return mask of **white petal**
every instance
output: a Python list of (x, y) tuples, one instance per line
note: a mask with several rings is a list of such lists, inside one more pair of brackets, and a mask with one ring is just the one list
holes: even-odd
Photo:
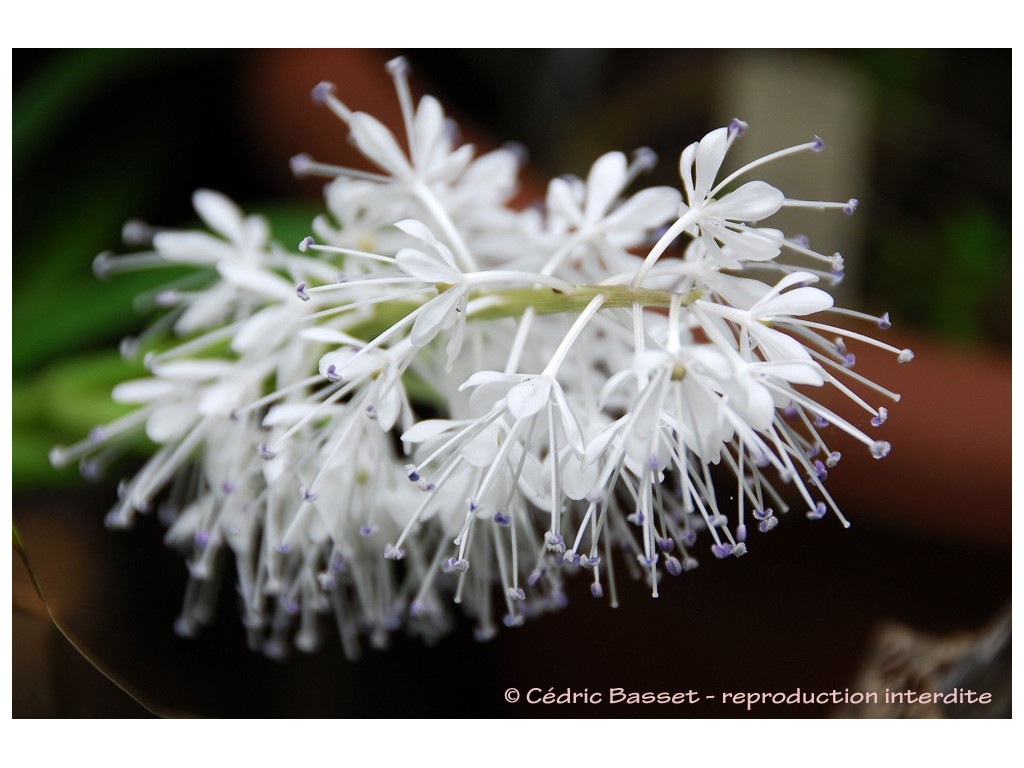
[(409, 443), (419, 443), (427, 441), (455, 428), (463, 426), (466, 422), (444, 419), (429, 419), (418, 422), (402, 434), (401, 441)]
[(392, 428), (400, 415), (402, 404), (402, 399), (399, 384), (394, 384), (388, 388), (387, 392), (376, 400), (374, 404), (376, 411), (376, 415), (377, 423), (381, 430), (388, 433)]
[(582, 432), (578, 420), (569, 405), (560, 386), (556, 383), (552, 389), (561, 419), (562, 427), (569, 445), (575, 453), (582, 455), (584, 449)]
[(700, 141), (695, 154), (696, 170), (695, 193), (698, 201), (703, 200), (711, 189), (723, 162), (728, 148), (728, 129), (724, 127), (710, 132)]
[(785, 200), (785, 196), (781, 191), (764, 181), (751, 181), (725, 196), (706, 205), (704, 209), (705, 216), (738, 221), (757, 221), (773, 214), (780, 209)]
[(415, 219), (405, 219), (395, 223), (394, 226), (409, 235), (415, 238), (432, 245), (436, 245), (438, 241), (436, 237), (430, 229), (422, 222)]
[(411, 248), (404, 248), (397, 253), (396, 260), (397, 266), (409, 275), (428, 283), (446, 283), (455, 284), (463, 282), (462, 274), (438, 258)]
[(797, 316), (812, 314), (826, 309), (832, 306), (834, 302), (833, 297), (825, 291), (810, 287), (802, 287), (793, 289), (762, 302), (758, 305), (757, 312), (758, 317), (767, 317), (780, 315)]
[(428, 171), (434, 169), (443, 161), (448, 149), (448, 145), (444, 122), (444, 112), (436, 98), (429, 96), (422, 97), (415, 115), (413, 129), (416, 143), (417, 163), (421, 168)]
[(767, 261), (775, 258), (780, 253), (782, 240), (781, 233), (776, 230), (759, 229), (736, 232), (724, 226), (709, 226), (710, 232), (728, 249), (729, 255), (741, 260), (752, 261)]
[(188, 335), (195, 332), (221, 323), (233, 309), (233, 303), (236, 297), (236, 290), (226, 283), (221, 282), (205, 290), (194, 299), (175, 323), (174, 328), (179, 335)]
[(212, 265), (223, 259), (234, 257), (236, 248), (204, 232), (162, 232), (155, 235), (153, 240), (154, 248), (160, 256), (168, 261), (201, 265)]
[(479, 387), (483, 385), (497, 383), (505, 383), (509, 386), (522, 381), (522, 376), (494, 371), (486, 370), (474, 373), (459, 386), (459, 391), (463, 391), (467, 389)]
[(301, 338), (311, 341), (341, 345), (346, 345), (359, 346), (365, 344), (365, 341), (353, 337), (339, 330), (318, 326), (307, 328), (300, 330), (297, 335)]
[(410, 335), (410, 340), (415, 347), (420, 348), (429, 343), (440, 331), (448, 328), (456, 322), (458, 316), (455, 310), (465, 292), (454, 287), (445, 291), (422, 306), (414, 322)]
[(643, 190), (631, 197), (608, 216), (605, 221), (606, 228), (639, 229), (650, 229), (658, 227), (677, 214), (681, 198), (679, 191), (668, 187), (657, 187)]
[(197, 404), (197, 412), (202, 415), (227, 415), (240, 404), (241, 389), (238, 382), (233, 379), (218, 382), (204, 389)]
[(130, 380), (120, 383), (113, 389), (111, 397), (115, 402), (137, 404), (148, 403), (172, 395), (176, 389), (174, 383), (160, 379), (151, 378), (147, 379)]
[(600, 468), (595, 462), (585, 466), (581, 460), (569, 450), (563, 452), (561, 465), (562, 489), (567, 497), (574, 500), (580, 500), (586, 498), (594, 489)]
[(391, 132), (377, 119), (365, 113), (357, 112), (351, 115), (349, 123), (352, 138), (359, 150), (380, 167), (398, 177), (407, 178), (411, 177), (412, 173), (408, 160)]
[(548, 404), (551, 389), (554, 383), (550, 376), (536, 376), (513, 387), (509, 391), (507, 396), (509, 412), (517, 419), (523, 418), (535, 414)]
[(193, 207), (206, 224), (213, 230), (224, 236), (229, 241), (240, 244), (245, 242), (243, 220), (243, 213), (233, 201), (221, 193), (206, 189), (201, 189), (194, 192), (192, 197)]
[(269, 339), (273, 339), (281, 330), (291, 316), (291, 311), (280, 305), (273, 305), (256, 313), (243, 323), (236, 333), (231, 343), (232, 349), (242, 353), (266, 347)]
[(272, 406), (262, 421), (263, 427), (290, 427), (313, 412), (318, 406), (313, 403), (285, 403)]
[(154, 365), (152, 369), (153, 373), (161, 378), (184, 381), (206, 381), (232, 375), (236, 370), (235, 364), (229, 361), (210, 359), (212, 360), (183, 360)]
[(623, 417), (606, 426), (586, 445), (583, 460), (584, 465), (588, 465), (594, 462), (604, 453), (608, 446), (625, 424), (626, 417)]
[(196, 413), (194, 406), (188, 403), (174, 403), (155, 410), (146, 422), (146, 432), (148, 437), (156, 443), (167, 443), (183, 436), (194, 423)]
[(627, 172), (627, 162), (624, 154), (620, 152), (609, 152), (597, 159), (591, 167), (586, 184), (586, 198), (584, 217), (586, 221), (595, 222), (603, 218), (614, 201), (621, 193)]
[(557, 177), (549, 183), (546, 200), (546, 205), (549, 212), (576, 227), (580, 227), (584, 222), (579, 204), (573, 193), (573, 189), (567, 181)]
[(502, 433), (497, 423), (492, 423), (464, 445), (460, 451), (460, 455), (471, 465), (480, 468), (489, 467), (494, 461), (500, 448)]
[(287, 301), (295, 299), (295, 287), (277, 275), (262, 269), (242, 264), (233, 260), (222, 260), (217, 265), (218, 271), (225, 280), (237, 287), (260, 295), (264, 297), (281, 301)]
[(686, 147), (682, 152), (680, 156), (679, 169), (680, 176), (684, 184), (684, 188), (686, 192), (687, 200), (692, 206), (703, 202), (703, 198), (697, 198), (695, 192), (693, 182), (693, 165), (695, 156), (699, 143), (696, 142)]

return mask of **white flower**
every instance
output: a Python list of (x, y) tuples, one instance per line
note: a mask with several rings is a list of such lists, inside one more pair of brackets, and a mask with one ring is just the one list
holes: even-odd
[[(868, 403), (858, 391), (897, 400), (899, 396), (853, 371), (852, 343), (873, 344), (908, 362), (913, 354), (822, 318), (874, 319), (883, 331), (891, 322), (835, 307), (829, 293), (811, 284), (842, 271), (842, 256), (821, 254), (777, 230), (754, 225), (783, 208), (853, 208), (853, 204), (797, 201), (763, 180), (732, 183), (781, 155), (822, 149), (820, 139), (771, 154), (719, 179), (730, 144), (746, 125), (717, 129), (683, 150), (679, 161), (683, 192), (660, 187), (625, 193), (652, 157), (606, 153), (593, 164), (585, 181), (557, 178), (548, 185), (546, 218), (508, 208), (519, 160), (509, 149), (474, 158), (472, 146), (457, 147), (440, 104), (426, 96), (414, 107), (402, 61), (390, 65), (402, 111), (408, 154), (389, 129), (368, 114), (351, 111), (322, 83), (313, 96), (344, 121), (356, 146), (382, 173), (366, 173), (296, 157), (294, 170), (331, 177), (324, 216), (294, 254), (273, 243), (264, 219), (246, 216), (218, 192), (196, 192), (195, 210), (214, 233), (161, 231), (145, 253), (96, 260), (98, 272), (172, 264), (193, 266), (210, 281), (197, 291), (171, 287), (157, 295), (175, 339), (145, 336), (150, 378), (120, 383), (113, 397), (138, 409), (51, 455), (58, 466), (78, 459), (91, 474), (132, 432), (144, 432), (158, 447), (139, 472), (124, 483), (109, 523), (122, 526), (158, 505), (168, 526), (167, 541), (187, 558), (190, 582), (177, 630), (190, 636), (212, 620), (218, 570), (233, 562), (250, 644), (275, 657), (316, 648), (332, 613), (346, 653), (355, 656), (362, 634), (378, 648), (401, 626), (432, 639), (448, 628), (450, 604), (476, 617), (478, 638), (565, 604), (562, 578), (583, 570), (595, 597), (603, 597), (619, 553), (639, 564), (653, 594), (706, 555), (719, 559), (746, 553), (748, 520), (767, 535), (792, 502), (816, 520), (830, 511), (847, 524), (823, 482), (840, 455), (828, 446), (831, 424), (883, 458), (891, 447), (857, 425), (883, 428), (889, 409)], [(834, 389), (868, 415), (861, 423), (821, 404), (822, 389)], [(628, 251), (670, 220), (669, 228), (642, 260)], [(685, 258), (661, 258), (682, 237)], [(796, 268), (783, 258), (796, 253), (813, 266)], [(721, 473), (732, 475), (725, 493), (714, 487)]]

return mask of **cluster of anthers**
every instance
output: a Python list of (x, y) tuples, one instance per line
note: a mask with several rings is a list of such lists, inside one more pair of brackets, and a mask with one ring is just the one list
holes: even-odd
[[(401, 105), (407, 150), (378, 119), (347, 108), (327, 82), (313, 88), (313, 99), (337, 115), (377, 173), (329, 165), (303, 155), (292, 159), (295, 174), (327, 177), (326, 208), (296, 250), (272, 241), (266, 222), (211, 190), (194, 194), (195, 210), (213, 232), (131, 229), (152, 247), (142, 253), (97, 258), (100, 274), (165, 265), (192, 265), (197, 276), (159, 291), (155, 299), (167, 311), (142, 339), (149, 378), (120, 383), (112, 397), (139, 407), (51, 456), (57, 466), (80, 460), (91, 473), (111, 458), (132, 431), (143, 431), (158, 448), (136, 475), (125, 481), (107, 523), (120, 528), (154, 508), (169, 525), (165, 540), (187, 556), (190, 578), (177, 631), (189, 636), (211, 620), (221, 574), (233, 566), (251, 644), (273, 656), (316, 647), (332, 614), (347, 653), (356, 653), (362, 634), (379, 646), (400, 626), (430, 638), (447, 628), (453, 601), (476, 619), (479, 638), (565, 602), (563, 576), (583, 571), (594, 597), (617, 602), (613, 564), (643, 578), (656, 596), (663, 580), (696, 567), (702, 551), (718, 559), (745, 554), (751, 537), (770, 532), (790, 507), (777, 487), (810, 518), (844, 517), (823, 484), (840, 455), (826, 445), (825, 425), (844, 431), (880, 459), (891, 447), (856, 424), (879, 426), (888, 415), (853, 390), (899, 399), (856, 372), (846, 342), (870, 343), (906, 363), (913, 353), (836, 326), (829, 318), (872, 321), (885, 330), (890, 320), (839, 308), (817, 283), (842, 278), (843, 258), (814, 250), (805, 239), (757, 224), (785, 207), (852, 213), (858, 203), (796, 200), (749, 174), (778, 157), (823, 150), (820, 138), (776, 152), (718, 178), (729, 147), (748, 126), (738, 119), (684, 149), (679, 162), (683, 193), (666, 186), (626, 192), (654, 160), (650, 151), (604, 154), (586, 177), (551, 180), (543, 209), (513, 210), (520, 154), (507, 148), (476, 156), (431, 96), (414, 105), (402, 59), (389, 64)], [(867, 415), (848, 420), (814, 397), (832, 387)]]

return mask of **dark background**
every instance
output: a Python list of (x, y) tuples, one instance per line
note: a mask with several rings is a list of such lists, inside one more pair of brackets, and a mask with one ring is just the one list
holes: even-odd
[[(44, 460), (50, 444), (76, 440), (109, 412), (108, 389), (126, 370), (111, 350), (145, 321), (132, 307), (132, 295), (160, 282), (142, 274), (97, 282), (88, 266), (96, 252), (120, 249), (120, 228), (127, 218), (172, 225), (191, 223), (190, 193), (196, 187), (220, 188), (248, 209), (271, 214), (283, 241), (299, 240), (318, 204), (319, 183), (291, 180), (286, 159), (301, 150), (332, 161), (346, 150), (345, 132), (330, 116), (308, 104), (308, 88), (330, 78), (353, 108), (395, 110), (377, 55), (327, 51), (14, 51), (13, 232), (14, 521), (53, 609), (93, 655), (162, 710), (218, 716), (748, 716), (732, 707), (534, 707), (502, 701), (507, 686), (681, 691), (828, 690), (851, 686), (876, 628), (892, 619), (936, 635), (978, 628), (1010, 600), (1009, 475), (966, 471), (949, 480), (979, 506), (924, 503), (911, 516), (906, 507), (918, 490), (883, 485), (839, 498), (854, 528), (790, 518), (742, 560), (712, 561), (666, 584), (658, 601), (630, 584), (617, 611), (591, 600), (583, 581), (570, 582), (570, 608), (478, 645), (465, 624), (432, 649), (398, 636), (392, 649), (347, 663), (333, 640), (315, 654), (275, 664), (248, 650), (228, 583), (216, 624), (199, 640), (179, 640), (171, 630), (185, 579), (185, 566), (162, 546), (158, 522), (148, 518), (126, 534), (105, 532), (101, 521), (130, 458), (97, 488), (86, 489), (75, 471), (54, 472)], [(965, 354), (1004, 375), (1007, 387), (994, 394), (962, 374), (950, 399), (960, 410), (934, 412), (953, 432), (971, 432), (973, 415), (1009, 411), (1010, 273), (1010, 51), (887, 51), (779, 52), (797, 65), (825, 60), (856, 77), (869, 133), (859, 277), (853, 289), (951, 355)], [(678, 184), (674, 160), (681, 148), (721, 122), (715, 88), (740, 51), (410, 51), (414, 92), (435, 92), (479, 142), (515, 140), (529, 148), (534, 178), (585, 170), (604, 149), (652, 145), (664, 159), (652, 183)], [(51, 628), (16, 556), (14, 592), (14, 716), (133, 716), (147, 713), (95, 672)], [(1009, 434), (976, 435), (963, 452), (989, 451), (1008, 465)], [(752, 716), (825, 716), (830, 706), (761, 707)], [(932, 472), (956, 473), (957, 457)], [(523, 203), (543, 188), (527, 181)]]

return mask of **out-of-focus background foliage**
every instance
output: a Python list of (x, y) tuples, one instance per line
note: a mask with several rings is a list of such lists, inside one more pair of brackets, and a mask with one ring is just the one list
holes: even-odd
[[(682, 147), (735, 115), (751, 121), (748, 140), (763, 153), (822, 133), (826, 141), (826, 179), (863, 202), (845, 238), (849, 277), (842, 289), (855, 305), (890, 313), (898, 327), (916, 327), (955, 344), (1008, 351), (1010, 339), (1010, 52), (1003, 50), (828, 51), (570, 50), (409, 51), (416, 92), (432, 91), (464, 122), (467, 135), (499, 143), (513, 139), (528, 148), (535, 179), (566, 173), (583, 174), (601, 151), (651, 145), (663, 159), (650, 182), (678, 185), (676, 160)], [(308, 89), (322, 78), (335, 80), (354, 108), (374, 109), (360, 94), (381, 92), (377, 99), (395, 109), (378, 61), (371, 62), (381, 87), (363, 85), (366, 72), (337, 52), (191, 51), (14, 51), (13, 194), (13, 469), (16, 521), (27, 525), (74, 501), (90, 514), (72, 526), (92, 547), (109, 536), (134, 558), (140, 533), (107, 534), (97, 531), (117, 471), (95, 493), (78, 491), (83, 482), (74, 468), (57, 473), (46, 461), (50, 445), (74, 441), (115, 413), (108, 396), (113, 383), (142, 369), (117, 353), (120, 339), (141, 330), (149, 314), (135, 298), (169, 279), (164, 272), (130, 274), (97, 281), (90, 262), (102, 250), (122, 251), (121, 228), (130, 218), (172, 227), (192, 224), (190, 193), (199, 186), (223, 190), (250, 211), (267, 213), (282, 243), (297, 243), (318, 207), (319, 182), (290, 179), (288, 156), (309, 149), (328, 162), (346, 150), (345, 131), (333, 117), (309, 104)], [(153, 555), (168, 575), (153, 578), (173, 593), (149, 621), (168, 636), (182, 570), (172, 555)], [(23, 712), (87, 714), (49, 698), (24, 704)], [(104, 583), (104, 589), (126, 592), (145, 602), (147, 586)], [(113, 693), (100, 706), (122, 714), (134, 712)], [(65, 571), (78, 561), (70, 550), (57, 557)], [(149, 547), (158, 550), (160, 533), (147, 529)], [(236, 620), (228, 598), (222, 623)], [(87, 613), (70, 595), (63, 607)], [(936, 564), (958, 552), (932, 552)], [(132, 655), (123, 639), (112, 653)], [(173, 695), (174, 706), (200, 707)], [(213, 709), (231, 714), (229, 698)], [(1004, 591), (992, 588), (992, 608)], [(775, 143), (761, 148), (758, 132)], [(1000, 569), (990, 584), (1002, 585)]]

